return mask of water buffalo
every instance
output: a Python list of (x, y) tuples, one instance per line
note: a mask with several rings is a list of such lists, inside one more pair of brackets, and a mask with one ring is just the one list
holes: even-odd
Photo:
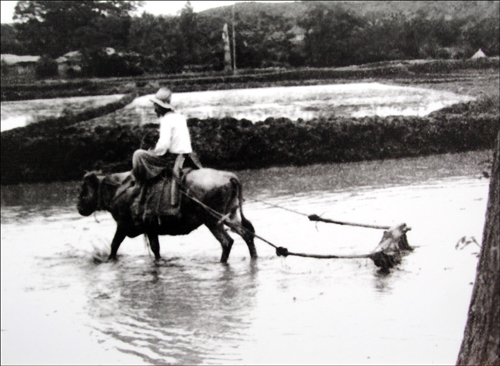
[[(221, 262), (227, 262), (234, 240), (229, 236), (224, 227), (224, 222), (242, 237), (247, 245), (252, 259), (257, 257), (254, 241), (254, 229), (251, 223), (244, 217), (242, 209), (242, 188), (238, 177), (232, 173), (205, 168), (189, 171), (182, 180), (182, 189), (190, 195), (182, 194), (180, 216), (165, 216), (146, 224), (134, 222), (132, 204), (139, 198), (137, 194), (132, 194), (133, 189), (123, 190), (123, 185), (132, 179), (130, 172), (110, 174), (101, 174), (97, 172), (92, 172), (85, 174), (77, 204), (78, 213), (86, 217), (99, 210), (105, 210), (110, 212), (117, 224), (117, 228), (111, 244), (111, 251), (108, 260), (116, 259), (117, 251), (121, 243), (127, 236), (132, 238), (144, 233), (149, 240), (151, 249), (157, 259), (161, 259), (158, 235), (186, 235), (203, 224), (207, 227), (221, 244), (222, 250)], [(123, 192), (117, 192), (121, 186)]]

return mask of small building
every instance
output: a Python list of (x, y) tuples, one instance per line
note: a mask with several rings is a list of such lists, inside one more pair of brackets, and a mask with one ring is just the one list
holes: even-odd
[(82, 69), (82, 53), (79, 51), (71, 51), (59, 57), (55, 61), (57, 62), (59, 75), (63, 77), (68, 77), (75, 76), (81, 73)]
[(470, 58), (473, 59), (483, 58), (487, 57), (481, 49), (480, 49)]
[(4, 67), (7, 69), (2, 71), (2, 75), (30, 76), (34, 76), (36, 72), (36, 65), (41, 56), (24, 56), (9, 54), (1, 54), (1, 60), (2, 70)]
[[(76, 76), (81, 75), (82, 71), (83, 63), (83, 56), (80, 50), (68, 52), (54, 60), (58, 63), (58, 72), (61, 77), (72, 77)], [(115, 55), (122, 56), (124, 55), (121, 53), (117, 53), (114, 48), (106, 47), (102, 49), (108, 57), (109, 56)]]
[(303, 44), (305, 37), (306, 32), (303, 28), (296, 26), (295, 26), (287, 32), (288, 34), (292, 36), (290, 40), (290, 42), (294, 45), (299, 45)]

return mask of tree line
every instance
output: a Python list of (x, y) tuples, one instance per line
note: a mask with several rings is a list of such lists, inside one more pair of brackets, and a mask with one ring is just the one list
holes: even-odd
[[(189, 1), (177, 16), (160, 16), (144, 12), (140, 15), (133, 15), (143, 4), (139, 1), (20, 1), (16, 4), (14, 19), (18, 21), (8, 25), (2, 24), (1, 52), (22, 55), (41, 55), (48, 68), (54, 59), (71, 51), (80, 50), (83, 55), (83, 68), (81, 72), (87, 76), (121, 76), (145, 73), (176, 73), (184, 71), (220, 71), (224, 69), (224, 46), (222, 40), (223, 25), (228, 23), (231, 40), (235, 29), (236, 64), (238, 68), (299, 67), (335, 67), (394, 60), (421, 59), (459, 59), (469, 57), (480, 48), (489, 56), (499, 56), (499, 27), (498, 4), (490, 4), (491, 12), (479, 16), (473, 12), (469, 15), (437, 15), (429, 8), (410, 13), (388, 7), (384, 12), (360, 12), (342, 2), (304, 2), (273, 4), (273, 11), (269, 11), (269, 4), (236, 4), (233, 15), (228, 6), (208, 12), (195, 13)], [(114, 48), (118, 54), (108, 55), (102, 50), (107, 47)], [(448, 7), (447, 2), (441, 2), (440, 7)], [(289, 11), (276, 11), (280, 7)], [(290, 15), (290, 8), (296, 12)]]

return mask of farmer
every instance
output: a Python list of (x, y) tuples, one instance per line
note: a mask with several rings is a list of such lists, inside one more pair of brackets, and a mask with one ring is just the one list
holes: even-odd
[(154, 109), (159, 119), (159, 137), (155, 147), (149, 150), (140, 149), (134, 152), (132, 160), (132, 173), (136, 181), (140, 183), (147, 183), (159, 176), (167, 170), (172, 174), (171, 195), (171, 203), (173, 207), (178, 206), (179, 200), (179, 194), (178, 183), (185, 158), (189, 157), (193, 167), (200, 168), (201, 166), (196, 158), (193, 154), (190, 136), (186, 118), (182, 115), (174, 111), (170, 103), (172, 94), (171, 90), (163, 86), (151, 99), (154, 105)]

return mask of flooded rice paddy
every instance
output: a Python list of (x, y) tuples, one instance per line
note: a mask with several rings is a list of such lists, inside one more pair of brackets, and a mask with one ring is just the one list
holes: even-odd
[[(388, 85), (379, 83), (352, 83), (342, 84), (262, 88), (195, 92), (179, 93), (173, 95), (172, 103), (175, 108), (189, 117), (198, 118), (222, 118), (227, 116), (239, 119), (247, 119), (254, 122), (262, 121), (269, 117), (279, 118), (283, 117), (295, 120), (300, 118), (307, 120), (324, 116), (362, 117), (367, 116), (411, 115), (424, 116), (434, 111), (456, 103), (470, 101), (472, 97), (457, 94), (450, 92), (413, 87)], [(150, 96), (143, 96), (135, 100), (128, 108), (136, 108), (141, 115), (143, 123), (149, 122), (155, 118), (151, 107)]]
[(408, 234), (409, 244), (417, 248), (389, 275), (380, 274), (370, 259), (326, 260), (276, 256), (274, 248), (256, 239), (259, 260), (251, 263), (245, 243), (237, 236), (227, 265), (219, 264), (220, 245), (204, 227), (187, 236), (160, 238), (163, 260), (156, 263), (141, 237), (125, 240), (120, 249), (118, 262), (104, 262), (115, 227), (110, 214), (102, 212), (90, 217), (80, 217), (74, 208), (80, 182), (2, 186), (1, 217), (1, 300), (2, 364), (387, 364), (455, 364), (463, 334), (476, 268), (478, 246), (473, 243), (460, 250), (454, 247), (462, 237), (481, 243), (488, 192), (488, 181), (481, 173), (488, 169), (489, 151), (345, 164), (331, 164), (241, 171), (245, 200), (244, 211), (260, 236), (291, 251), (320, 254), (361, 254), (370, 252), (378, 243), (383, 233), (377, 230), (310, 222), (305, 215), (315, 213), (324, 217), (345, 221), (386, 225), (406, 222), (412, 229)]
[(116, 101), (124, 96), (120, 94), (119, 95), (74, 97), (49, 99), (38, 99), (22, 101), (15, 101), (1, 102), (1, 131), (7, 130), (19, 127), (23, 127), (29, 124), (49, 118), (58, 117), (66, 113), (78, 113), (88, 108), (96, 108)]
[[(262, 121), (270, 117), (308, 120), (319, 117), (341, 116), (350, 117), (401, 115), (409, 115), (424, 116), (434, 111), (453, 104), (470, 101), (472, 97), (449, 92), (414, 87), (387, 85), (379, 83), (353, 83), (347, 84), (241, 89), (197, 92), (174, 93), (172, 103), (175, 108), (189, 118), (221, 118), (229, 116), (238, 119), (247, 119), (254, 122)], [(48, 117), (56, 117), (67, 111), (75, 113), (91, 106), (97, 107), (117, 100), (123, 95), (113, 95), (109, 96), (64, 98), (9, 102), (1, 102), (1, 131), (24, 126)], [(154, 122), (157, 118), (150, 102), (151, 94), (136, 99), (123, 111), (138, 123)]]

